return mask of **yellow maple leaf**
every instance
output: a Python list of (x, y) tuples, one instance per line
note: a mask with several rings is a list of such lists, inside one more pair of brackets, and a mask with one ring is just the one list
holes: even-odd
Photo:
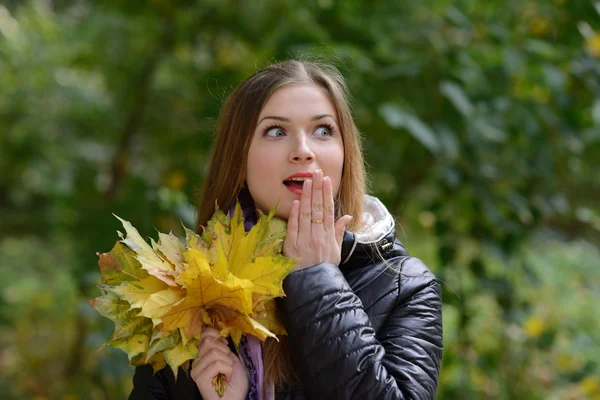
[(127, 354), (130, 361), (143, 354), (148, 350), (150, 340), (150, 336), (141, 334), (137, 334), (121, 339), (113, 340), (110, 344), (114, 347), (119, 348)]
[(160, 257), (148, 243), (146, 243), (137, 230), (132, 226), (130, 222), (124, 220), (115, 215), (121, 222), (126, 231), (126, 236), (118, 232), (121, 238), (121, 242), (125, 244), (136, 253), (136, 258), (141, 264), (142, 268), (146, 270), (149, 274), (153, 275), (170, 286), (176, 286), (173, 276), (175, 269), (171, 264)]
[(162, 291), (169, 287), (166, 283), (151, 275), (141, 280), (125, 282), (113, 289), (112, 289), (120, 298), (129, 302), (131, 308), (142, 308), (150, 296), (155, 293)]
[(198, 354), (198, 340), (194, 339), (184, 345), (181, 341), (174, 347), (163, 352), (165, 359), (167, 363), (172, 369), (176, 380), (178, 373), (178, 368), (185, 362), (191, 359), (197, 358)]
[(255, 307), (255, 311), (252, 318), (271, 332), (276, 335), (285, 335), (286, 331), (283, 325), (277, 316), (276, 306), (274, 300), (269, 299), (269, 300), (261, 302)]
[[(166, 234), (160, 233), (158, 243), (151, 239), (149, 245), (129, 222), (120, 219), (128, 236), (118, 233), (121, 239), (109, 253), (99, 254), (102, 279), (100, 287), (104, 295), (90, 302), (101, 314), (115, 321), (115, 332), (109, 344), (126, 352), (132, 365), (152, 364), (155, 372), (168, 364), (176, 375), (178, 367), (197, 357), (197, 344), (202, 331), (207, 325), (219, 329), (221, 336), (230, 336), (237, 347), (243, 334), (251, 334), (262, 340), (284, 334), (285, 330), (278, 320), (273, 298), (283, 296), (282, 281), (296, 262), (281, 255), (286, 229), (285, 222), (274, 218), (276, 209), (266, 215), (261, 214), (255, 226), (247, 233), (244, 228), (243, 212), (237, 203), (231, 218), (218, 209), (200, 235), (186, 228), (185, 247), (173, 233)], [(223, 377), (217, 377), (220, 384), (224, 384)]]
[(148, 272), (141, 268), (141, 265), (135, 257), (136, 253), (123, 244), (117, 241), (112, 250), (107, 253), (97, 253), (99, 259), (98, 263), (101, 273), (101, 284), (114, 285), (118, 285), (125, 281), (140, 280), (148, 277)]
[(254, 285), (249, 281), (240, 279), (230, 274), (222, 281), (215, 278), (204, 254), (194, 249), (189, 249), (184, 255), (188, 264), (188, 270), (184, 271), (178, 278), (178, 282), (182, 284), (187, 290), (187, 294), (183, 300), (169, 309), (161, 318), (165, 329), (183, 328), (187, 336), (192, 337), (199, 333), (209, 315), (208, 310), (213, 309), (226, 308), (237, 310), (242, 313), (248, 314), (252, 313), (252, 295), (250, 291)]
[(185, 240), (186, 244), (186, 248), (193, 248), (197, 250), (202, 252), (206, 252), (208, 248), (201, 236), (184, 226), (183, 226), (186, 236)]
[(152, 336), (149, 341), (149, 345), (147, 346), (146, 359), (148, 360), (156, 354), (163, 351), (174, 348), (181, 340), (180, 332), (177, 330), (165, 332), (158, 331), (152, 332)]
[(151, 294), (144, 304), (139, 314), (140, 315), (157, 321), (166, 311), (185, 297), (185, 291), (179, 288), (169, 287), (167, 289)]
[(109, 290), (106, 294), (91, 301), (90, 304), (102, 315), (112, 320), (115, 324), (115, 330), (111, 340), (122, 339), (137, 334), (150, 334), (152, 327), (152, 323), (150, 319), (138, 316), (139, 309), (132, 309), (128, 302), (120, 299), (116, 294)]
[(167, 234), (159, 232), (159, 239), (158, 243), (153, 243), (153, 249), (157, 252), (159, 252), (163, 259), (171, 263), (175, 271), (175, 275), (181, 272), (185, 269), (184, 264), (184, 259), (182, 254), (185, 250), (177, 237), (171, 233)]
[(586, 41), (586, 47), (589, 52), (595, 57), (600, 57), (600, 32), (599, 32), (590, 36)]

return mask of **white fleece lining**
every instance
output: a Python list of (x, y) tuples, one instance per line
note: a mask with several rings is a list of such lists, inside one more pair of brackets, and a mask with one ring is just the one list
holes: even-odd
[(395, 225), (394, 219), (387, 209), (380, 200), (375, 197), (369, 195), (365, 195), (364, 202), (363, 221), (364, 225), (360, 231), (354, 232), (355, 239), (351, 249), (347, 257), (342, 263), (346, 263), (350, 258), (356, 247), (357, 243), (366, 244), (372, 244), (380, 241), (392, 231)]

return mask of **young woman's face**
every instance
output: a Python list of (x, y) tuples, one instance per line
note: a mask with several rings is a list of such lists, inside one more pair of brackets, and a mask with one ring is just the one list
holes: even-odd
[[(340, 185), (344, 160), (344, 149), (335, 109), (325, 90), (314, 84), (287, 85), (275, 91), (266, 103), (260, 113), (248, 154), (246, 183), (258, 209), (266, 213), (279, 202), (278, 217), (284, 219), (289, 218), (292, 202), (300, 199), (302, 184), (302, 174), (307, 175), (321, 168), (324, 176), (329, 176), (332, 182), (334, 197), (338, 193)], [(301, 174), (293, 180), (289, 179), (297, 174)]]

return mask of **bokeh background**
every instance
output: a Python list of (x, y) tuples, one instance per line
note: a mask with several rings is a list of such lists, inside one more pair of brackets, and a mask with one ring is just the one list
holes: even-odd
[(194, 222), (194, 205), (205, 178), (215, 120), (224, 97), (245, 78), (270, 62), (297, 56), (315, 56), (335, 64), (347, 79), (354, 98), (354, 111), (364, 142), (372, 193), (380, 197), (399, 221), (398, 235), (412, 254), (423, 259), (443, 282), (445, 347), (437, 399), (600, 399), (600, 13), (600, 3), (588, 0), (404, 0), (400, 1), (308, 0), (234, 1), (230, 0), (5, 0), (0, 2), (0, 399), (119, 399), (128, 396), (133, 371), (123, 352), (101, 347), (112, 332), (112, 324), (89, 306), (87, 300), (99, 295), (96, 251), (110, 251), (120, 225), (111, 212), (131, 221), (145, 236), (157, 237), (156, 229), (181, 234), (181, 222), (191, 227)]

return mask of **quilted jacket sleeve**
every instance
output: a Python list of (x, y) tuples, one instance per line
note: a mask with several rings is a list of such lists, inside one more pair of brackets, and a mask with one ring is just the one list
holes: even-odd
[(324, 263), (290, 274), (284, 281), (284, 289), (287, 295), (282, 301), (287, 320), (285, 321), (290, 343), (292, 361), (303, 384), (308, 398), (345, 399), (434, 399), (442, 352), (442, 325), (440, 289), (434, 277), (420, 260), (408, 257), (403, 264), (410, 263), (409, 271), (421, 271), (420, 275), (400, 275), (398, 301), (377, 336), (359, 298), (352, 290), (339, 268), (335, 264)]

